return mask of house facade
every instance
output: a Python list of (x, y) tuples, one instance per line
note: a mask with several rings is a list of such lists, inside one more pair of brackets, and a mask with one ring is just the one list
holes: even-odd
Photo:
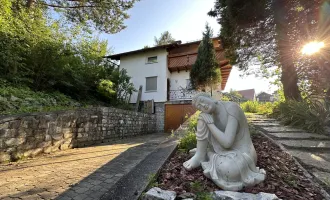
[(275, 101), (276, 98), (275, 97), (276, 92), (275, 94), (269, 94), (265, 92), (260, 92), (262, 93), (258, 94), (256, 98), (257, 98), (257, 101), (264, 102), (271, 102)]
[[(182, 44), (180, 40), (171, 44), (122, 53), (113, 55), (107, 57), (113, 60), (120, 60), (120, 68), (126, 69), (129, 76), (131, 76), (131, 80), (137, 90), (142, 85), (142, 92), (140, 96), (140, 101), (154, 100), (155, 113), (159, 119), (157, 123), (159, 130), (169, 131), (177, 128), (185, 120), (187, 115), (193, 114), (195, 110), (191, 105), (191, 99), (197, 92), (191, 89), (189, 72), (197, 57), (197, 52), (200, 41), (198, 41)], [(225, 59), (224, 52), (221, 47), (220, 43), (217, 39), (213, 39), (213, 43), (216, 51), (216, 55), (221, 71), (222, 79), (221, 86), (215, 91), (213, 91), (213, 96), (225, 88), (232, 67), (229, 65), (229, 61)], [(138, 91), (130, 97), (130, 103), (135, 104), (139, 96)]]

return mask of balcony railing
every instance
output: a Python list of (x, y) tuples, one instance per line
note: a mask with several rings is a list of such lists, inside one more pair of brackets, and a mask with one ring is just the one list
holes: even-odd
[(181, 89), (179, 90), (170, 90), (169, 93), (169, 99), (170, 101), (179, 100), (192, 100), (193, 96), (197, 94), (199, 92), (195, 90), (185, 89)]

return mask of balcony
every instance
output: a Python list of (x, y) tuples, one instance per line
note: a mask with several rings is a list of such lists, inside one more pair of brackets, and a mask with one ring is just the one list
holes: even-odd
[[(168, 68), (170, 72), (175, 71), (186, 70), (190, 69), (192, 65), (196, 62), (197, 56), (197, 52), (191, 52), (189, 53), (182, 53), (170, 55), (168, 55)], [(224, 53), (223, 51), (217, 50), (216, 53), (216, 58), (220, 63), (225, 60)]]
[(197, 91), (183, 88), (179, 90), (169, 90), (169, 99), (170, 101), (181, 100), (192, 100), (193, 96), (197, 94), (199, 92)]

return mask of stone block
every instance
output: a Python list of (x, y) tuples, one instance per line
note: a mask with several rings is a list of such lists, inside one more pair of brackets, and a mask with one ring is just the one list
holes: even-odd
[(326, 158), (326, 155), (319, 155), (316, 153), (310, 152), (306, 152), (295, 150), (291, 150), (289, 151), (291, 155), (299, 159), (303, 164), (303, 165), (307, 166), (311, 168), (316, 168), (321, 169), (325, 171), (329, 170), (330, 162), (323, 158)]
[(61, 133), (57, 133), (59, 134), (54, 134), (51, 136), (53, 140), (54, 140), (58, 141), (63, 139), (63, 134)]
[(38, 148), (46, 148), (52, 145), (52, 142), (50, 141), (44, 141), (46, 142), (42, 142), (37, 145)]
[(43, 148), (36, 148), (38, 149), (31, 150), (31, 152), (30, 156), (33, 157), (34, 157), (39, 154), (43, 152)]
[(305, 149), (311, 148), (315, 148), (315, 149), (319, 148), (326, 149), (330, 149), (330, 141), (326, 141), (321, 139), (319, 140), (312, 140), (314, 141), (308, 140), (279, 140), (277, 141), (284, 145), (288, 148), (307, 148)]
[(26, 117), (24, 118), (24, 122), (27, 122), (27, 125), (29, 129), (34, 129), (38, 128), (39, 122), (36, 118), (31, 116), (32, 117)]
[(0, 123), (0, 130), (3, 129), (8, 129), (9, 127), (9, 122), (3, 122), (5, 123)]
[(18, 129), (20, 126), (21, 121), (19, 120), (13, 120), (15, 121), (10, 121), (9, 124), (8, 128), (11, 129)]
[(325, 135), (314, 134), (310, 133), (267, 133), (271, 136), (276, 137), (276, 139), (282, 139), (280, 138), (287, 139), (287, 138), (294, 139), (325, 139), (329, 137)]
[(48, 135), (49, 134), (51, 135), (56, 134), (56, 124), (54, 122), (50, 122), (52, 123), (49, 123), (48, 131)]
[(57, 125), (56, 127), (56, 131), (57, 135), (58, 133), (62, 133), (62, 127), (61, 127)]
[(17, 148), (19, 152), (20, 151), (23, 152), (27, 150), (35, 149), (37, 145), (36, 146), (36, 142), (29, 142), (29, 143), (27, 142), (23, 144), (18, 146)]
[(36, 137), (45, 137), (46, 134), (48, 134), (48, 130), (46, 129), (36, 129), (34, 130), (33, 131), (33, 136)]
[(85, 131), (85, 129), (83, 128), (78, 128), (77, 132), (80, 133)]
[(330, 173), (326, 172), (324, 172), (314, 169), (312, 173), (317, 179), (325, 184), (325, 185), (330, 186)]
[(45, 153), (51, 153), (59, 150), (59, 146), (50, 146), (43, 149), (44, 154)]
[(10, 154), (9, 154), (5, 152), (0, 152), (0, 164), (1, 162), (10, 161), (11, 159), (11, 158)]
[(153, 187), (155, 188), (151, 188), (147, 193), (146, 192), (142, 199), (145, 200), (175, 200), (176, 196), (176, 192), (172, 191), (163, 190), (157, 187)]
[(70, 143), (64, 143), (60, 145), (60, 150), (64, 150), (71, 149), (72, 148), (72, 144)]
[(74, 134), (70, 131), (66, 131), (68, 132), (64, 132), (64, 134), (63, 134), (65, 139), (69, 138), (73, 138)]
[(17, 146), (23, 144), (26, 140), (26, 138), (10, 138), (6, 140), (5, 139), (5, 144), (9, 147)]
[(3, 139), (0, 139), (0, 149), (5, 149), (6, 147), (5, 143)]
[(45, 135), (45, 140), (46, 142), (51, 141), (52, 141), (52, 136), (48, 134)]
[(212, 198), (214, 200), (243, 200), (241, 199), (248, 200), (280, 200), (275, 194), (265, 193), (261, 192), (257, 194), (245, 193), (236, 192), (228, 191), (215, 191), (214, 193), (213, 191)]

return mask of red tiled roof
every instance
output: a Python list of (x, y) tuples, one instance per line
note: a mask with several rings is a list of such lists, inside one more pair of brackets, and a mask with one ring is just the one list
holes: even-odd
[(244, 90), (236, 91), (239, 93), (246, 99), (250, 100), (254, 100), (255, 96), (255, 90), (253, 89), (247, 89), (249, 90)]

